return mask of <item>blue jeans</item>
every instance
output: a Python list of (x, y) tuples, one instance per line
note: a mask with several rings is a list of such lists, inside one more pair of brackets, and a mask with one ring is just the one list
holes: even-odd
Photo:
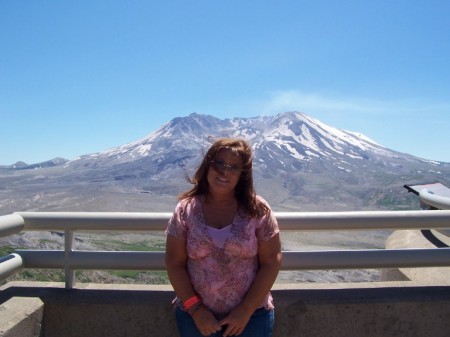
[[(274, 310), (267, 310), (264, 308), (260, 308), (254, 312), (243, 332), (239, 337), (271, 337), (274, 323)], [(176, 318), (178, 330), (180, 334), (180, 337), (203, 337), (189, 313), (185, 312), (178, 307), (176, 309)], [(222, 337), (225, 330), (223, 327), (223, 330), (213, 334), (209, 335), (209, 337)]]

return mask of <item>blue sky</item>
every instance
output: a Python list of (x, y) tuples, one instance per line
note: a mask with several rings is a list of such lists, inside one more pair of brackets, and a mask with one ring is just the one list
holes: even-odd
[(450, 1), (381, 0), (368, 1), (263, 1), (208, 0), (176, 1), (84, 1), (0, 1), (0, 164), (11, 164), (19, 160), (34, 163), (57, 157), (72, 159), (80, 155), (101, 151), (142, 138), (173, 118), (196, 112), (223, 118), (261, 116), (297, 110), (332, 126), (362, 133), (386, 147), (428, 159), (450, 162), (450, 42)]

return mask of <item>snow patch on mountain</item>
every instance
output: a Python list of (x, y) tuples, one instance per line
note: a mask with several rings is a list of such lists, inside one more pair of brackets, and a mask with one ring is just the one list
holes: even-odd
[[(368, 137), (358, 132), (342, 130), (325, 124), (318, 120), (299, 112), (287, 112), (272, 116), (263, 116), (248, 118), (221, 119), (211, 116), (194, 113), (186, 117), (177, 117), (142, 139), (101, 152), (80, 157), (69, 163), (79, 167), (89, 167), (93, 165), (113, 165), (146, 160), (146, 165), (157, 165), (156, 171), (161, 172), (165, 170), (190, 166), (190, 162), (201, 156), (216, 139), (223, 137), (233, 137), (247, 139), (251, 144), (255, 153), (255, 161), (262, 164), (262, 168), (275, 172), (278, 168), (284, 171), (312, 170), (311, 165), (314, 161), (316, 170), (327, 163), (339, 162), (339, 169), (348, 172), (356, 161), (373, 161), (389, 167), (392, 158), (399, 158), (402, 154), (383, 147)], [(411, 160), (412, 156), (405, 155)]]

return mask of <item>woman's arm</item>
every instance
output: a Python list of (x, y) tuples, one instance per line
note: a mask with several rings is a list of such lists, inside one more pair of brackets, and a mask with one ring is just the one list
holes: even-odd
[(195, 295), (196, 295), (189, 278), (186, 268), (187, 255), (186, 252), (186, 241), (182, 239), (179, 239), (169, 234), (167, 236), (166, 243), (165, 262), (169, 279), (175, 291), (178, 298), (183, 302)]
[(259, 243), (258, 256), (260, 267), (250, 288), (240, 305), (235, 308), (227, 317), (220, 322), (223, 325), (227, 324), (228, 326), (223, 336), (238, 335), (242, 333), (250, 318), (253, 313), (261, 304), (265, 297), (272, 287), (280, 269), (282, 258), (280, 236), (278, 232), (277, 234), (267, 241), (262, 241)]
[(275, 281), (280, 269), (282, 258), (280, 236), (278, 232), (277, 234), (267, 241), (263, 241), (259, 243), (258, 256), (260, 266), (252, 285), (247, 294), (241, 303), (244, 306), (253, 312), (260, 306), (265, 297), (272, 287)]
[[(169, 234), (166, 240), (166, 246), (165, 261), (169, 279), (178, 297), (183, 303), (190, 298), (196, 295), (191, 283), (186, 267), (187, 256), (186, 249), (186, 241), (175, 237)], [(192, 317), (201, 333), (206, 336), (221, 330), (221, 326), (220, 325), (211, 312), (204, 307), (202, 307), (194, 313)]]

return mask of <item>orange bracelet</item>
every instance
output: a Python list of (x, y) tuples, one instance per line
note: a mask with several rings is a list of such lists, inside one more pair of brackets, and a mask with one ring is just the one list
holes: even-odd
[(192, 317), (202, 306), (203, 308), (203, 305), (201, 301), (199, 302), (196, 303), (198, 304), (195, 304), (189, 308), (188, 314), (189, 313)]
[(190, 298), (183, 303), (183, 306), (184, 310), (189, 311), (190, 308), (194, 305), (200, 302), (202, 300), (196, 295), (194, 295), (194, 296)]

